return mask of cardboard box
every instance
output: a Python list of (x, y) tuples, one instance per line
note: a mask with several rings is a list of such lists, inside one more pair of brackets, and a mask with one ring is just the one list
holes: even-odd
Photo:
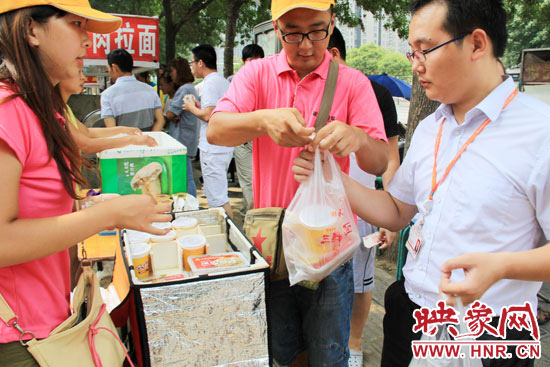
[(131, 145), (121, 148), (110, 149), (98, 153), (102, 183), (102, 193), (117, 193), (122, 195), (131, 194), (170, 194), (182, 192), (187, 192), (187, 148), (178, 141), (167, 134), (162, 132), (144, 132), (144, 134), (151, 135), (159, 145), (154, 147)]
[[(131, 331), (139, 366), (268, 366), (270, 362), (267, 323), (267, 293), (270, 266), (220, 207), (211, 209), (185, 212), (177, 215), (198, 219), (197, 233), (203, 233), (200, 228), (207, 228), (206, 235), (208, 254), (237, 252), (247, 265), (204, 274), (183, 271), (181, 254), (176, 243), (165, 243), (151, 244), (153, 273), (150, 278), (138, 279), (132, 266), (127, 233), (124, 229), (121, 234), (121, 248), (131, 291), (128, 297)], [(158, 262), (159, 258), (170, 260)]]

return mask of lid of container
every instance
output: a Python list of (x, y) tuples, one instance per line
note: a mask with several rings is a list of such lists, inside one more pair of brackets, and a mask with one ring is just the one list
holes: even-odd
[(175, 219), (172, 223), (172, 227), (175, 229), (186, 229), (195, 227), (198, 223), (198, 220), (195, 218), (182, 216)]
[(171, 222), (154, 222), (153, 221), (152, 226), (159, 229), (164, 229), (171, 228)]
[(336, 217), (332, 215), (333, 209), (327, 206), (319, 205), (311, 205), (304, 208), (300, 210), (299, 218), (303, 225), (311, 229), (318, 230), (333, 226), (336, 224)]
[(138, 231), (128, 230), (127, 233), (127, 239), (130, 244), (139, 243), (146, 243), (150, 241), (151, 236), (149, 233)]
[(150, 244), (142, 243), (137, 243), (135, 244), (131, 244), (130, 247), (130, 252), (132, 256), (132, 258), (139, 258), (149, 254), (150, 250), (151, 250), (151, 246)]
[(192, 250), (200, 248), (206, 245), (206, 239), (203, 235), (197, 234), (194, 234), (190, 235), (185, 235), (181, 237), (177, 241), (180, 247), (185, 249)]
[(176, 234), (175, 231), (171, 230), (166, 234), (164, 235), (155, 235), (151, 234), (151, 241), (156, 242), (166, 242), (174, 240), (176, 238)]
[(139, 157), (165, 156), (170, 155), (182, 155), (187, 154), (187, 147), (169, 135), (163, 132), (143, 132), (143, 134), (149, 135), (157, 141), (158, 145), (153, 147), (151, 147), (140, 145), (130, 145), (119, 148), (108, 149), (98, 153), (97, 154), (100, 159), (113, 159)]

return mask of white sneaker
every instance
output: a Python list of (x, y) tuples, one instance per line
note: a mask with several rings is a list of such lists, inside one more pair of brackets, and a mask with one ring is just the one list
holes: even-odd
[(363, 354), (361, 350), (358, 350), (360, 351), (350, 349), (350, 356), (348, 360), (348, 366), (351, 367), (363, 367)]

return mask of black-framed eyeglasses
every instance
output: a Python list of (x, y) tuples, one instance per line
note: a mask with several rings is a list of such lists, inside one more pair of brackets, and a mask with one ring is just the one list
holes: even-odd
[(199, 61), (195, 60), (190, 61), (188, 62), (189, 66), (192, 66), (193, 63), (197, 63)]
[(454, 42), (463, 38), (471, 33), (471, 30), (470, 32), (466, 32), (461, 34), (449, 40), (438, 45), (427, 50), (416, 50), (412, 52), (407, 52), (406, 55), (410, 62), (413, 63), (415, 59), (423, 64), (426, 60), (426, 55), (431, 52), (436, 50), (450, 43)]
[(328, 25), (326, 29), (312, 31), (305, 33), (298, 32), (284, 33), (281, 27), (277, 24), (278, 28), (280, 29), (283, 40), (287, 43), (301, 43), (306, 36), (310, 41), (320, 41), (325, 39), (328, 37), (329, 31), (332, 21), (332, 14)]

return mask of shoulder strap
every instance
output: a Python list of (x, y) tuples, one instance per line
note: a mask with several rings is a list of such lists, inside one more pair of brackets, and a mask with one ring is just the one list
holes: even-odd
[(16, 317), (16, 316), (11, 308), (7, 303), (1, 293), (0, 295), (0, 320), (4, 322), (6, 325), (10, 321)]
[(339, 65), (333, 60), (331, 60), (328, 73), (324, 91), (318, 115), (315, 124), (315, 132), (319, 131), (321, 128), (325, 126), (328, 120), (334, 97), (336, 85), (338, 77)]

